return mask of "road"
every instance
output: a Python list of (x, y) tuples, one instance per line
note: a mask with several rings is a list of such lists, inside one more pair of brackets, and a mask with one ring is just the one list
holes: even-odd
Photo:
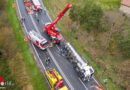
[[(97, 90), (93, 88), (89, 88), (90, 85), (96, 85), (98, 84), (96, 80), (93, 77), (90, 81), (86, 82), (82, 82), (77, 75), (73, 68), (71, 63), (64, 58), (64, 57), (60, 55), (60, 51), (59, 53), (60, 47), (58, 46), (56, 46), (52, 48), (48, 48), (47, 51), (48, 51), (51, 58), (51, 64), (48, 66), (45, 65), (45, 57), (46, 59), (45, 51), (43, 51), (33, 45), (32, 46), (34, 49), (36, 53), (37, 57), (39, 57), (40, 62), (43, 67), (43, 71), (44, 71), (49, 67), (54, 68), (61, 74), (65, 81), (65, 85), (70, 89), (68, 90)], [(51, 20), (47, 12), (48, 11), (44, 11), (45, 8), (41, 0), (39, 1), (42, 3), (43, 11), (38, 17), (39, 19), (39, 23), (37, 20), (34, 15), (28, 15), (26, 10), (24, 4), (23, 0), (16, 0), (16, 4), (18, 9), (18, 12), (20, 17), (24, 16), (26, 19), (24, 23), (24, 27), (27, 34), (30, 30), (34, 30), (36, 31), (40, 34), (42, 35), (49, 40), (49, 39), (45, 32), (43, 32), (44, 26), (45, 23), (50, 22), (51, 22)]]

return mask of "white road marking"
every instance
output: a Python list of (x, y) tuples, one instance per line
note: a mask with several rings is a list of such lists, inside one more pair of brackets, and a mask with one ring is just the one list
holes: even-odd
[(93, 77), (92, 77), (98, 85), (99, 86), (100, 86), (96, 79)]
[(74, 90), (73, 86), (72, 86), (67, 78), (64, 73), (61, 69), (57, 62), (56, 61), (49, 48), (46, 50), (50, 53), (49, 54), (57, 67), (61, 73), (65, 80), (68, 84), (68, 86), (72, 89), (70, 90)]
[(85, 85), (80, 78), (78, 78), (83, 85), (86, 90), (88, 90), (88, 89)]
[(47, 15), (51, 21), (52, 23), (52, 20), (49, 15), (47, 10), (45, 8), (42, 1), (41, 0), (39, 1), (42, 2), (42, 7), (43, 5), (45, 12), (46, 10)]
[(41, 21), (43, 24), (44, 26), (44, 23), (42, 19)]
[(60, 53), (61, 49), (56, 45), (56, 46), (58, 49)]
[(30, 17), (36, 30), (40, 35), (40, 32), (32, 16), (31, 14)]

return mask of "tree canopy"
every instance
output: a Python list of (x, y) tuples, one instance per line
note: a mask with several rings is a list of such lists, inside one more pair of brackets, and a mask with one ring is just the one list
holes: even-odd
[(72, 20), (75, 21), (79, 22), (82, 28), (86, 30), (95, 30), (99, 29), (100, 25), (101, 26), (100, 22), (101, 24), (101, 20), (103, 16), (103, 11), (100, 6), (96, 5), (97, 4), (91, 3), (89, 0), (83, 7), (77, 6), (73, 6), (73, 7), (70, 12), (70, 15), (69, 15)]

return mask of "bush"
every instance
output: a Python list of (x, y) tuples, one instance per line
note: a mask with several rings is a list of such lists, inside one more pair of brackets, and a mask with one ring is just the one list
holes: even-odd
[(90, 30), (94, 29), (98, 29), (100, 25), (102, 16), (103, 16), (103, 12), (101, 8), (95, 4), (93, 4), (87, 3), (83, 9), (82, 8), (82, 13), (80, 13), (81, 18), (80, 19), (80, 23), (84, 28), (85, 29)]
[(99, 6), (95, 4), (90, 1), (89, 1), (85, 4), (86, 5), (81, 8), (78, 6), (74, 6), (72, 10), (71, 8), (70, 15), (69, 14), (70, 18), (74, 21), (76, 21), (80, 22), (81, 27), (86, 30), (96, 30), (100, 28), (101, 26), (101, 20), (103, 16), (103, 11), (100, 6)]
[(75, 5), (74, 5), (72, 9), (69, 11), (72, 13), (69, 14), (70, 18), (74, 21), (79, 21), (80, 17), (80, 10), (81, 8)]
[(121, 51), (122, 52), (124, 57), (129, 58), (130, 58), (130, 36), (127, 37), (129, 38), (122, 38), (119, 43), (119, 47)]

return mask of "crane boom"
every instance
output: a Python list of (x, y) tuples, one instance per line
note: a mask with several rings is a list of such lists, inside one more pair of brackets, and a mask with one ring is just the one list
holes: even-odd
[(56, 23), (57, 25), (58, 20), (59, 21), (69, 8), (72, 8), (72, 5), (70, 4), (68, 4), (65, 8), (57, 17), (48, 27), (48, 29), (52, 28)]
[(62, 39), (62, 35), (60, 33), (58, 28), (56, 28), (55, 23), (56, 25), (58, 21), (62, 18), (69, 8), (72, 8), (72, 5), (70, 4), (68, 4), (63, 11), (59, 14), (55, 20), (51, 23), (50, 22), (46, 23), (44, 29), (50, 37), (53, 43), (55, 43), (59, 44)]

